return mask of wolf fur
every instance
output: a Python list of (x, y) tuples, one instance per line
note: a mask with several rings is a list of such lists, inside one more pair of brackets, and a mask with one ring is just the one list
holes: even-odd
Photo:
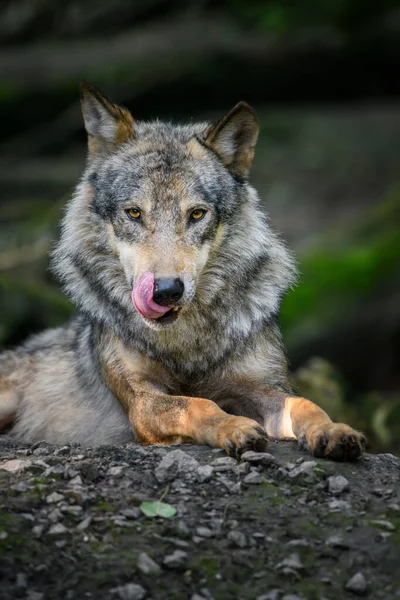
[[(281, 299), (297, 278), (294, 258), (261, 211), (258, 195), (247, 179), (259, 128), (254, 111), (243, 102), (216, 125), (202, 123), (184, 126), (156, 121), (150, 123), (136, 122), (127, 110), (115, 105), (88, 84), (82, 84), (82, 108), (89, 139), (89, 153), (86, 168), (62, 220), (61, 236), (52, 258), (53, 268), (79, 312), (65, 326), (34, 336), (21, 347), (0, 357), (0, 426), (11, 439), (27, 442), (78, 443), (89, 445), (120, 444), (135, 439), (145, 443), (200, 442), (223, 448), (236, 456), (246, 448), (265, 449), (267, 434), (276, 438), (296, 437), (315, 454), (341, 459), (354, 458), (362, 452), (363, 436), (346, 425), (333, 423), (325, 413), (310, 401), (294, 396), (290, 389), (286, 360), (277, 321)], [(176, 306), (180, 314), (170, 326), (143, 318), (132, 306), (131, 292), (136, 281), (147, 270), (159, 277), (181, 277), (185, 291)], [(205, 217), (193, 225), (186, 216), (199, 206)], [(140, 224), (128, 220), (126, 210), (140, 206)]]

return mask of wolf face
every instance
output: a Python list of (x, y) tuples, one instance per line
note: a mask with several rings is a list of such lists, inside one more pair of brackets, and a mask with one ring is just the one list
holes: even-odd
[[(199, 356), (212, 355), (213, 336), (218, 336), (221, 353), (231, 346), (237, 347), (255, 330), (259, 330), (277, 313), (281, 296), (293, 279), (295, 271), (291, 257), (278, 237), (272, 232), (259, 208), (256, 192), (247, 181), (258, 133), (258, 123), (254, 111), (245, 103), (238, 104), (224, 119), (213, 125), (202, 123), (184, 126), (155, 121), (151, 123), (136, 122), (127, 110), (113, 104), (88, 84), (82, 84), (82, 109), (89, 142), (89, 152), (86, 170), (63, 219), (61, 239), (53, 255), (53, 265), (75, 304), (93, 319), (110, 327), (125, 340), (153, 355), (187, 359), (187, 349), (191, 348), (194, 364)], [(166, 335), (169, 328), (176, 334)]]

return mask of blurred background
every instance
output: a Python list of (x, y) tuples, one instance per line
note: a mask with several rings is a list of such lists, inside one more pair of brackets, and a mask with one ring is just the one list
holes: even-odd
[(348, 421), (368, 433), (371, 450), (400, 452), (400, 0), (299, 0), (295, 2), (248, 0), (1, 0), (0, 11), (0, 349), (12, 346), (33, 332), (63, 323), (73, 310), (48, 271), (48, 252), (57, 236), (58, 220), (84, 165), (86, 141), (80, 114), (78, 83), (84, 79), (99, 87), (106, 95), (123, 104), (139, 119), (162, 118), (174, 121), (221, 118), (238, 100), (248, 100), (259, 113), (261, 131), (252, 178), (274, 225), (298, 254), (301, 282), (284, 300), (281, 322), (297, 390), (325, 407), (334, 419)]

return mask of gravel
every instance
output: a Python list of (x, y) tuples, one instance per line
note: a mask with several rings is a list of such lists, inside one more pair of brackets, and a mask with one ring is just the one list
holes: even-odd
[[(399, 597), (400, 497), (400, 461), (392, 455), (368, 455), (353, 463), (337, 463), (312, 458), (291, 442), (270, 443), (267, 453), (246, 452), (239, 462), (207, 447), (188, 445), (168, 447), (145, 447), (135, 444), (118, 447), (83, 448), (77, 445), (57, 446), (41, 443), (30, 446), (16, 446), (0, 440), (0, 600), (85, 600), (161, 600), (175, 598), (198, 600), (280, 600), (284, 599), (319, 600), (353, 599), (358, 596), (384, 600)], [(177, 510), (170, 518), (146, 517), (140, 507), (144, 501), (168, 503)]]

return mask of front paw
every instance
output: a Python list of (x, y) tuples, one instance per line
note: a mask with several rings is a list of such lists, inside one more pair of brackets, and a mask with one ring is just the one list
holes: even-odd
[(241, 454), (246, 451), (251, 450), (262, 452), (266, 450), (268, 442), (267, 434), (263, 428), (255, 421), (245, 417), (229, 416), (218, 425), (217, 436), (217, 447), (223, 448), (229, 455), (235, 458), (240, 458)]
[(324, 425), (320, 425), (306, 433), (306, 435), (299, 439), (299, 445), (308, 449), (314, 456), (326, 458), (339, 461), (349, 461), (357, 459), (361, 455), (364, 450), (366, 439), (364, 435), (345, 424), (339, 423), (331, 423)]

